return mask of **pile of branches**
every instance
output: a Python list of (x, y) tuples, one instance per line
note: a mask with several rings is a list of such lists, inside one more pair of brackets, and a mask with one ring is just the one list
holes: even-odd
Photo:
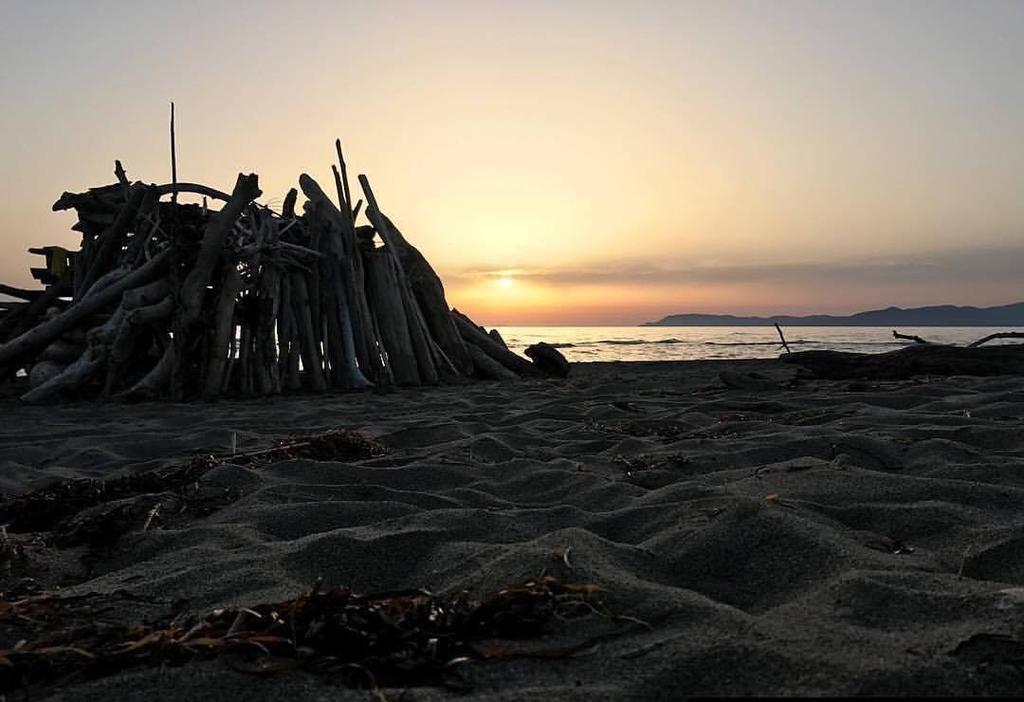
[(62, 685), (110, 675), (139, 666), (179, 665), (221, 657), (238, 671), (263, 675), (300, 669), (326, 675), (355, 687), (434, 685), (467, 687), (457, 668), (468, 661), (516, 657), (562, 657), (574, 654), (582, 645), (552, 650), (530, 650), (494, 645), (493, 640), (540, 636), (550, 631), (554, 624), (599, 613), (607, 615), (595, 586), (563, 583), (552, 577), (541, 577), (504, 589), (482, 600), (472, 601), (465, 592), (443, 598), (421, 589), (362, 596), (342, 587), (321, 591), (319, 587), (294, 599), (238, 609), (219, 609), (199, 618), (169, 619), (150, 624), (123, 624), (100, 620), (99, 613), (111, 610), (118, 594), (69, 597), (46, 595), (0, 601), (0, 691), (28, 690), (59, 681)]
[[(186, 399), (391, 386), (432, 385), (475, 377), (507, 379), (540, 374), (539, 368), (447, 304), (442, 283), (425, 258), (381, 211), (366, 176), (357, 177), (365, 198), (367, 224), (357, 224), (363, 201), (354, 204), (339, 140), (334, 170), (337, 206), (308, 174), (298, 178), (305, 201), (302, 214), (296, 212), (298, 190), (290, 189), (279, 212), (255, 202), (262, 195), (256, 174), (240, 174), (231, 194), (192, 182), (155, 185), (129, 181), (119, 161), (115, 167), (116, 183), (60, 196), (53, 210), (76, 210), (82, 243), (78, 252), (49, 247), (30, 251), (47, 255), (47, 268), (32, 271), (46, 286), (42, 291), (0, 286), (0, 291), (21, 300), (0, 305), (0, 379), (27, 375), (31, 389), (21, 397), (27, 402), (44, 402), (71, 396), (125, 399)], [(202, 196), (202, 204), (179, 204), (182, 194)], [(208, 206), (209, 199), (223, 203), (218, 211)]]

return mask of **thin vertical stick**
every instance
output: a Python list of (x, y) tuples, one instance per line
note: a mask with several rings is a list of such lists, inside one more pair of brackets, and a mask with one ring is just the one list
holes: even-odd
[(352, 208), (352, 200), (348, 182), (346, 164), (343, 155), (340, 138), (336, 140), (336, 150), (339, 161), (344, 197), (346, 204), (346, 211), (354, 226), (355, 219)]
[(331, 166), (335, 182), (339, 201), (339, 210), (342, 212), (351, 214), (351, 206), (345, 199), (345, 195), (342, 180), (337, 166), (333, 165)]
[(775, 323), (775, 327), (780, 337), (781, 342), (787, 353), (791, 353), (791, 351), (782, 332), (781, 328), (778, 323)]
[(177, 198), (178, 194), (177, 189), (176, 147), (175, 132), (175, 107), (174, 102), (170, 102), (170, 140), (172, 181), (172, 203), (177, 205)]

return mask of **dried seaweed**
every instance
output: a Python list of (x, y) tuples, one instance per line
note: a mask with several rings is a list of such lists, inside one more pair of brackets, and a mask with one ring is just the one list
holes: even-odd
[(13, 535), (9, 534), (5, 525), (0, 525), (0, 581), (5, 582), (15, 578), (24, 577), (38, 569), (38, 563), (35, 556), (40, 546), (38, 538)]
[(604, 422), (594, 422), (589, 426), (600, 431), (637, 437), (655, 437), (659, 439), (671, 441), (679, 439), (691, 431), (689, 427), (676, 422), (652, 420), (648, 421), (626, 421)]
[(658, 470), (674, 469), (690, 464), (690, 459), (682, 454), (675, 453), (668, 455), (644, 454), (633, 456), (619, 454), (613, 457), (613, 461), (622, 465), (625, 477), (632, 477), (635, 473)]
[(227, 464), (257, 466), (290, 459), (334, 460), (359, 460), (383, 455), (387, 450), (384, 446), (360, 432), (346, 429), (334, 429), (279, 441), (271, 448), (245, 453), (200, 456), (171, 467), (130, 474), (110, 479), (69, 479), (0, 503), (0, 524), (5, 523), (11, 532), (51, 532), (54, 544), (64, 547), (85, 543), (95, 545), (112, 543), (123, 533), (135, 527), (146, 528), (166, 521), (165, 514), (204, 516), (239, 498), (238, 490), (203, 486), (199, 481), (204, 474), (216, 467)]
[(109, 612), (124, 593), (61, 597), (45, 595), (0, 603), (0, 678), (0, 691), (32, 690), (97, 678), (139, 666), (179, 665), (221, 657), (234, 669), (251, 674), (274, 674), (299, 669), (328, 676), (344, 684), (359, 687), (434, 685), (466, 687), (456, 668), (467, 661), (515, 657), (565, 657), (582, 649), (580, 645), (547, 650), (514, 648), (493, 640), (545, 635), (561, 623), (603, 612), (600, 587), (562, 583), (548, 576), (503, 589), (480, 601), (472, 601), (465, 592), (443, 598), (421, 589), (361, 596), (346, 587), (322, 591), (318, 588), (293, 600), (238, 609), (218, 609), (202, 617), (178, 620), (169, 617), (151, 624), (120, 624), (102, 620), (98, 613)]
[(309, 435), (278, 441), (272, 448), (255, 451), (209, 458), (217, 465), (225, 463), (247, 466), (254, 466), (289, 460), (303, 459), (324, 461), (328, 460), (337, 461), (360, 460), (386, 455), (387, 449), (382, 444), (359, 432), (346, 429), (333, 429)]

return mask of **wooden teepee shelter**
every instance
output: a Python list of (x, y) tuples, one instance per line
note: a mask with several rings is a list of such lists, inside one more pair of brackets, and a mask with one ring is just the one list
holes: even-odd
[[(363, 201), (354, 204), (340, 142), (334, 172), (337, 206), (308, 174), (298, 180), (306, 201), (301, 214), (296, 212), (297, 189), (290, 190), (279, 213), (255, 201), (262, 195), (256, 174), (240, 174), (231, 194), (191, 182), (155, 185), (129, 181), (119, 161), (115, 166), (116, 183), (60, 196), (53, 210), (76, 210), (82, 242), (78, 252), (52, 247), (29, 250), (46, 256), (47, 267), (32, 270), (43, 290), (0, 287), (1, 292), (20, 300), (0, 304), (0, 375), (9, 380), (25, 370), (31, 387), (22, 398), (33, 403), (71, 397), (180, 400), (304, 390), (320, 392), (382, 386), (430, 385), (478, 377), (503, 379), (539, 373), (537, 367), (447, 304), (442, 282), (424, 257), (382, 212), (366, 177), (359, 175), (368, 224), (357, 224)], [(202, 204), (179, 204), (179, 194), (202, 195)]]

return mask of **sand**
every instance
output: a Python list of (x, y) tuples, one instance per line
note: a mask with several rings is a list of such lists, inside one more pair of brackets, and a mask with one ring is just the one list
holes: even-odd
[[(124, 589), (141, 596), (186, 600), (189, 612), (285, 599), (304, 591), (319, 577), (366, 592), (413, 587), (481, 594), (540, 573), (605, 588), (608, 607), (631, 620), (591, 619), (565, 626), (535, 645), (556, 647), (608, 632), (599, 645), (568, 659), (473, 663), (464, 670), (475, 691), (462, 695), (434, 688), (384, 691), (389, 699), (555, 700), (672, 699), (693, 695), (1013, 694), (1021, 688), (1021, 643), (958, 646), (977, 634), (1007, 634), (1019, 642), (1024, 614), (1024, 389), (1020, 378), (951, 378), (869, 383), (793, 380), (795, 368), (772, 361), (577, 364), (570, 378), (366, 394), (181, 405), (77, 405), (38, 409), (3, 400), (0, 433), (0, 491), (13, 496), (68, 476), (109, 476), (173, 463), (200, 452), (225, 452), (236, 434), (239, 450), (256, 449), (290, 433), (338, 427), (361, 429), (390, 447), (390, 455), (354, 463), (287, 461), (257, 468), (223, 466), (202, 480), (239, 489), (243, 497), (210, 515), (173, 527), (128, 533), (109, 552), (82, 559), (82, 549), (48, 550), (38, 580), (71, 593)], [(214, 661), (174, 668), (137, 670), (57, 690), (53, 699), (215, 699), (219, 700), (368, 699), (365, 691), (346, 690), (305, 672), (257, 679)], [(733, 378), (761, 374), (748, 388), (727, 388), (718, 375)]]

